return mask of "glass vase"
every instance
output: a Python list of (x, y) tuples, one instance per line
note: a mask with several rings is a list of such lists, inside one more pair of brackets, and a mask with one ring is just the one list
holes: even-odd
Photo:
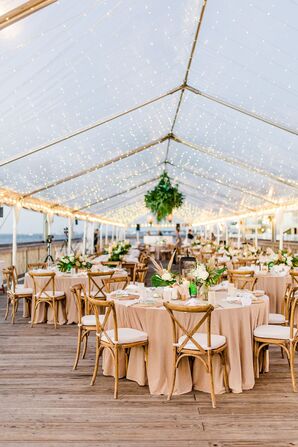
[(202, 298), (204, 301), (208, 301), (208, 297), (209, 287), (207, 284), (203, 284), (200, 289), (200, 291)]

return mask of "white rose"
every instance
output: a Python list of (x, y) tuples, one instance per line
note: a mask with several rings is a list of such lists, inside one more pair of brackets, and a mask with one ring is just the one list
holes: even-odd
[(172, 278), (171, 272), (170, 274), (168, 271), (165, 271), (162, 275), (162, 277), (161, 275), (162, 280), (166, 281), (170, 281)]
[(200, 275), (200, 276), (202, 280), (206, 280), (208, 278), (209, 274), (207, 270), (206, 269), (202, 269)]

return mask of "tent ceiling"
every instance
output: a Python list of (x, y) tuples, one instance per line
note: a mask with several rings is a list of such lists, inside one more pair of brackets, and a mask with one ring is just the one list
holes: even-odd
[(185, 206), (177, 214), (180, 218), (196, 222), (227, 215), (248, 212), (297, 202), (298, 178), (298, 105), (298, 58), (294, 49), (298, 34), (295, 18), (298, 12), (298, 5), (290, 0), (278, 3), (271, 0), (242, 2), (235, 0), (163, 0), (149, 0), (145, 2), (113, 0), (62, 0), (1, 31), (0, 52), (1, 67), (0, 82), (0, 187), (7, 188), (29, 197), (96, 214), (125, 223), (146, 215), (142, 197), (153, 186), (164, 167), (179, 185), (186, 198)]

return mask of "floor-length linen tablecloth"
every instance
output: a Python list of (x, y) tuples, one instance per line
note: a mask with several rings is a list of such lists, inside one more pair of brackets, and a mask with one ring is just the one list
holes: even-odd
[[(63, 291), (66, 296), (66, 321), (65, 319), (63, 311), (64, 302), (58, 301), (58, 316), (57, 320), (60, 325), (67, 323), (68, 324), (77, 323), (77, 311), (75, 299), (71, 293), (71, 287), (77, 284), (83, 284), (87, 291), (88, 284), (88, 279), (87, 274), (66, 274), (56, 273), (55, 282), (56, 291)], [(37, 307), (35, 322), (38, 323), (48, 322), (49, 324), (53, 324), (53, 312), (51, 307), (42, 303)], [(28, 287), (33, 288), (33, 280), (27, 272), (24, 281), (24, 287)], [(127, 273), (116, 272), (113, 276), (115, 278), (123, 276)], [(23, 313), (24, 317), (28, 317), (28, 310), (24, 305), (24, 309)]]
[(291, 279), (290, 275), (282, 276), (275, 275), (271, 273), (263, 273), (261, 272), (256, 274), (257, 280), (256, 287), (254, 288), (263, 290), (269, 298), (269, 307), (271, 313), (283, 313), (283, 303), (287, 285), (291, 283)]
[[(121, 301), (116, 301), (116, 307), (119, 327), (128, 327), (147, 332), (149, 339), (149, 354), (148, 377), (146, 377), (143, 348), (138, 347), (131, 350), (127, 374), (127, 378), (136, 382), (140, 385), (148, 384), (150, 393), (154, 395), (167, 394), (172, 374), (172, 329), (170, 317), (164, 308), (135, 307), (126, 307)], [(255, 383), (253, 363), (253, 331), (257, 326), (268, 323), (269, 304), (268, 297), (264, 297), (264, 302), (245, 307), (236, 306), (228, 308), (216, 308), (212, 314), (212, 333), (226, 336), (228, 347), (228, 362), (229, 384), (231, 391), (237, 393), (253, 388)], [(193, 387), (197, 390), (210, 392), (209, 376), (199, 360), (195, 360), (192, 373), (188, 359), (182, 359), (177, 372), (175, 394), (188, 393)], [(225, 392), (219, 357), (215, 355), (214, 362), (215, 392), (219, 394)], [(105, 375), (114, 375), (113, 364), (110, 354), (106, 351), (103, 356), (103, 371)], [(198, 317), (193, 314), (184, 314), (182, 320), (189, 329)], [(120, 369), (120, 376), (125, 377), (125, 363), (122, 355)]]

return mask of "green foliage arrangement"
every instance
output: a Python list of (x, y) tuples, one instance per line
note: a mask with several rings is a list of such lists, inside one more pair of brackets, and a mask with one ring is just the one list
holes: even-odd
[(109, 256), (109, 261), (120, 261), (124, 255), (128, 253), (129, 249), (131, 248), (131, 244), (127, 241), (126, 240), (124, 241), (114, 242), (109, 248), (108, 252)]
[(58, 262), (58, 270), (62, 272), (70, 272), (71, 268), (91, 270), (90, 269), (92, 268), (92, 263), (89, 262), (87, 256), (84, 256), (78, 253), (73, 255), (67, 256), (63, 256)]
[(145, 204), (156, 217), (158, 223), (163, 220), (169, 215), (171, 214), (173, 210), (178, 208), (182, 206), (184, 200), (184, 196), (179, 190), (178, 185), (172, 185), (169, 177), (166, 171), (160, 177), (159, 182), (155, 188), (147, 192), (145, 196)]

